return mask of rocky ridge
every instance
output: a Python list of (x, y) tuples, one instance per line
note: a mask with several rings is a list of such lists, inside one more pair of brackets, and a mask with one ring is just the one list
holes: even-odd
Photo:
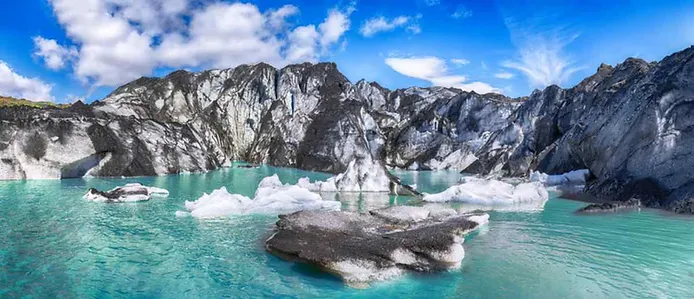
[(263, 63), (195, 73), (176, 71), (163, 78), (142, 78), (120, 87), (104, 99), (89, 105), (78, 103), (66, 108), (0, 107), (0, 179), (63, 178), (86, 176), (131, 176), (206, 171), (227, 165), (236, 160), (337, 173), (345, 171), (351, 161), (367, 157), (383, 161), (391, 167), (418, 169), (453, 169), (491, 176), (526, 176), (532, 171), (557, 174), (587, 168), (593, 176), (586, 186), (589, 193), (605, 199), (623, 200), (638, 197), (645, 206), (664, 208), (682, 212), (694, 212), (694, 179), (687, 170), (694, 162), (691, 152), (692, 122), (689, 117), (694, 93), (694, 48), (688, 48), (654, 63), (631, 58), (616, 66), (601, 65), (595, 74), (568, 90), (554, 85), (534, 92), (528, 97), (514, 99), (494, 94), (481, 95), (450, 88), (433, 87), (389, 90), (373, 82), (350, 83), (332, 63), (292, 65), (279, 69)]

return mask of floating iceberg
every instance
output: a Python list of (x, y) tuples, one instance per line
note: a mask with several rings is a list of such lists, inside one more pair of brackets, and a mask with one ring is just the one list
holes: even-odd
[(568, 172), (563, 174), (555, 175), (551, 175), (535, 171), (531, 173), (529, 178), (531, 182), (537, 182), (541, 183), (546, 186), (571, 185), (585, 185), (586, 181), (590, 176), (590, 171), (587, 169), (581, 169)]
[(466, 253), (462, 245), (467, 234), (489, 222), (489, 215), (459, 215), (450, 209), (444, 210), (431, 210), (424, 207), (397, 206), (372, 211), (368, 214), (347, 212), (305, 211), (281, 216), (276, 225), (277, 231), (266, 242), (266, 250), (281, 257), (314, 265), (343, 279), (346, 283), (358, 285), (372, 281), (390, 279), (409, 271), (430, 272), (459, 268)]
[(90, 188), (88, 192), (84, 196), (84, 198), (91, 201), (100, 202), (115, 203), (128, 202), (147, 201), (153, 196), (168, 196), (169, 192), (165, 189), (145, 186), (138, 183), (131, 183), (124, 186), (115, 188), (108, 191), (100, 191), (94, 188)]
[(308, 178), (304, 178), (300, 179), (297, 185), (312, 191), (321, 192), (391, 192), (391, 176), (387, 173), (385, 168), (378, 162), (369, 157), (366, 158), (358, 158), (350, 162), (346, 171), (325, 181), (311, 183)]
[(453, 186), (440, 193), (432, 194), (425, 194), (423, 200), (429, 202), (463, 202), (472, 204), (493, 206), (496, 205), (511, 205), (524, 203), (541, 202), (546, 202), (549, 197), (548, 193), (544, 186), (538, 183), (524, 183), (515, 186), (501, 181), (472, 178), (465, 178), (464, 182), (459, 185)]
[[(317, 210), (340, 211), (341, 202), (323, 200), (321, 196), (297, 185), (283, 185), (276, 174), (269, 177), (264, 178), (260, 183), (253, 199), (242, 195), (229, 193), (225, 187), (215, 190), (209, 194), (205, 194), (196, 201), (186, 201), (185, 206), (191, 216), (198, 218), (213, 218), (239, 214), (282, 214), (305, 210)], [(177, 216), (184, 216), (177, 212)]]

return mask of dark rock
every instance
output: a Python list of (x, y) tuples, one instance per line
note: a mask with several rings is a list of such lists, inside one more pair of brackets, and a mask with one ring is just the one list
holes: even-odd
[(607, 213), (616, 212), (629, 209), (637, 209), (641, 207), (641, 202), (637, 199), (632, 199), (622, 202), (615, 202), (601, 203), (591, 204), (578, 210), (577, 213)]
[(328, 212), (306, 211), (281, 216), (277, 224), (277, 232), (266, 241), (266, 249), (271, 253), (289, 260), (311, 264), (340, 277), (349, 283), (387, 279), (397, 275), (406, 270), (424, 272), (442, 270), (458, 267), (464, 255), (462, 244), (465, 235), (487, 221), (488, 216), (467, 216), (435, 217), (432, 212), (420, 207), (407, 207), (399, 206), (373, 211), (369, 214), (361, 214), (346, 212)]

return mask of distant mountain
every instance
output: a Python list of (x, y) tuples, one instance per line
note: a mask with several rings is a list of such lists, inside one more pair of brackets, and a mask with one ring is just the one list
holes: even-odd
[(227, 165), (236, 160), (337, 173), (345, 170), (349, 162), (357, 157), (370, 155), (393, 167), (416, 169), (451, 169), (495, 176), (524, 176), (533, 170), (554, 173), (583, 168), (589, 169), (594, 177), (587, 189), (589, 193), (605, 198), (626, 200), (636, 196), (650, 206), (685, 212), (694, 212), (694, 177), (688, 173), (694, 162), (691, 150), (694, 89), (694, 48), (689, 48), (655, 63), (631, 58), (616, 66), (601, 65), (596, 73), (570, 89), (550, 86), (527, 97), (514, 99), (496, 94), (481, 95), (452, 88), (430, 87), (389, 90), (373, 82), (349, 82), (333, 63), (300, 64), (278, 69), (266, 64), (244, 65), (231, 69), (197, 72), (176, 71), (162, 78), (141, 78), (118, 88), (104, 99), (89, 105), (78, 103), (66, 108), (17, 106), (0, 108), (0, 179), (55, 178), (93, 176), (131, 176), (206, 171)]

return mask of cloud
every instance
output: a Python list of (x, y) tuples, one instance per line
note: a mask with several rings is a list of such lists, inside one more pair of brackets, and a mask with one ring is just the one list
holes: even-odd
[(320, 35), (314, 25), (308, 25), (295, 28), (289, 35), (289, 39), (290, 45), (287, 51), (286, 58), (289, 61), (313, 61), (317, 60), (316, 46), (320, 37)]
[(406, 16), (400, 16), (390, 19), (388, 19), (382, 16), (375, 17), (367, 20), (362, 24), (360, 31), (361, 35), (365, 37), (371, 37), (381, 32), (386, 32), (391, 31), (397, 28), (407, 26), (406, 29), (413, 34), (417, 34), (421, 32), (421, 28), (419, 24), (415, 23), (415, 20), (421, 18), (421, 15), (414, 18)]
[(458, 5), (456, 8), (456, 9), (452, 15), (450, 16), (456, 19), (464, 19), (472, 16), (472, 11), (468, 9), (464, 6), (462, 5)]
[(512, 36), (512, 39), (517, 48), (517, 58), (502, 62), (502, 66), (520, 71), (527, 77), (531, 87), (542, 88), (554, 84), (560, 85), (564, 83), (569, 79), (571, 75), (584, 68), (575, 65), (572, 59), (564, 51), (565, 47), (579, 36), (575, 34), (567, 34), (562, 28), (535, 31), (536, 27), (524, 27), (511, 19), (507, 19), (506, 23)]
[[(77, 54), (72, 60), (62, 60), (62, 67), (69, 61), (77, 78), (86, 83), (97, 86), (116, 86), (145, 75), (151, 74), (155, 68), (204, 67), (226, 68), (246, 64), (265, 62), (279, 67), (292, 63), (317, 60), (340, 42), (350, 25), (349, 15), (355, 10), (353, 3), (342, 9), (336, 8), (329, 10), (323, 23), (297, 26), (291, 24), (290, 18), (300, 13), (299, 9), (292, 5), (261, 11), (255, 4), (181, 0), (168, 1), (156, 0), (50, 0), (57, 19), (74, 45), (73, 49)], [(59, 58), (64, 56), (47, 54), (42, 56), (50, 69), (61, 64)]]
[(73, 47), (68, 48), (60, 45), (54, 40), (50, 39), (46, 39), (40, 36), (38, 36), (33, 38), (35, 49), (34, 55), (44, 60), (44, 64), (50, 69), (57, 70), (63, 69), (69, 61), (75, 58), (78, 54), (77, 50)]
[(501, 90), (483, 82), (467, 82), (467, 77), (460, 75), (450, 74), (445, 60), (435, 57), (428, 57), (395, 58), (393, 57), (385, 59), (385, 63), (397, 72), (409, 77), (425, 80), (430, 82), (436, 86), (451, 87), (458, 88), (465, 91), (474, 91), (481, 94), (490, 93), (501, 93)]
[(85, 98), (80, 96), (77, 96), (73, 94), (67, 94), (66, 96), (65, 103), (74, 103), (78, 101), (80, 101), (85, 102)]
[(342, 11), (338, 9), (332, 9), (330, 10), (327, 18), (318, 27), (321, 34), (320, 40), (320, 44), (323, 48), (324, 51), (339, 40), (342, 36), (350, 27), (350, 22), (349, 17), (354, 10), (355, 10), (353, 2), (346, 10)]
[(52, 86), (44, 82), (37, 78), (28, 78), (18, 74), (6, 63), (0, 60), (0, 95), (18, 98), (22, 98), (33, 101), (54, 101), (54, 98), (51, 94)]
[(450, 59), (450, 62), (454, 64), (459, 65), (461, 66), (466, 65), (470, 63), (470, 61), (466, 59), (459, 58), (457, 59)]
[(502, 72), (497, 73), (494, 75), (496, 78), (505, 79), (512, 79), (514, 76), (514, 74), (509, 72), (502, 71)]
[(512, 42), (516, 49), (515, 57), (502, 62), (501, 66), (516, 70), (527, 77), (530, 88), (542, 88), (553, 84), (560, 85), (565, 83), (578, 71), (585, 67), (576, 64), (572, 57), (566, 50), (567, 46), (579, 37), (579, 33), (572, 29), (570, 12), (552, 7), (545, 7), (511, 2), (500, 5), (500, 10), (504, 16), (504, 22), (508, 30)]
[(299, 13), (299, 9), (295, 6), (291, 5), (286, 5), (276, 10), (270, 10), (267, 14), (269, 25), (271, 28), (278, 29), (283, 29), (286, 25), (286, 19), (290, 17)]

